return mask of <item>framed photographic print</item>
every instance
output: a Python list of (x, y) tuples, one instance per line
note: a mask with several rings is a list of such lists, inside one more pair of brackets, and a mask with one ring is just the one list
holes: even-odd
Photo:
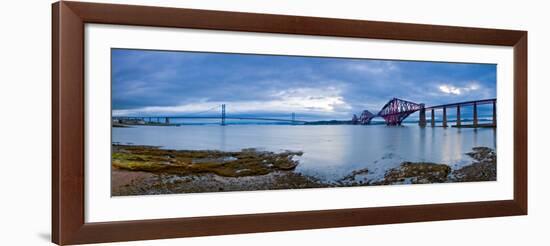
[(61, 245), (73, 244), (321, 228), (518, 215), (527, 215), (527, 31), (519, 31), (229, 12), (61, 1), (53, 5), (52, 35), (53, 87), (52, 233), (54, 242)]

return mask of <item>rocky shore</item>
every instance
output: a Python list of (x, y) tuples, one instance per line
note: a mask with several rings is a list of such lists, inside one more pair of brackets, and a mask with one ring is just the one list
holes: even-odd
[(316, 179), (293, 171), (299, 163), (292, 158), (296, 156), (301, 156), (303, 152), (293, 152), (289, 151), (277, 153), (252, 149), (246, 149), (236, 152), (228, 152), (205, 150), (166, 150), (150, 146), (113, 145), (112, 164), (112, 196), (123, 195), (158, 194), (227, 191), (306, 188), (316, 188), (329, 186)]
[(495, 181), (497, 173), (496, 164), (496, 153), (492, 149), (484, 147), (475, 147), (472, 152), (466, 153), (476, 161), (473, 164), (463, 167), (457, 170), (453, 171), (451, 177), (449, 177), (450, 181), (455, 182), (464, 182), (487, 181)]
[(119, 145), (112, 145), (112, 183), (111, 190), (113, 196), (182, 193), (258, 190), (359, 186), (370, 185), (415, 184), (456, 182), (489, 181), (496, 180), (496, 155), (492, 149), (484, 147), (477, 147), (467, 154), (473, 159), (473, 163), (453, 171), (450, 166), (445, 164), (405, 162), (401, 163), (399, 167), (388, 170), (381, 180), (367, 180), (366, 175), (370, 173), (367, 168), (354, 171), (335, 182), (328, 182), (293, 171), (299, 163), (293, 158), (304, 153), (288, 151), (279, 153), (249, 149), (232, 152), (205, 150), (167, 150), (149, 146)]

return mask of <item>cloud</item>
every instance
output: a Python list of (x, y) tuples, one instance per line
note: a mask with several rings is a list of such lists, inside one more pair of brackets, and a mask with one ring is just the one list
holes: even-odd
[[(343, 114), (347, 116), (344, 112), (349, 111), (351, 107), (340, 94), (342, 91), (334, 87), (328, 87), (324, 88), (297, 88), (280, 91), (273, 95), (273, 100), (256, 100), (234, 101), (227, 105), (227, 113), (235, 115), (238, 114), (277, 114), (300, 113), (304, 114), (309, 113), (314, 113), (320, 115), (334, 115)], [(132, 109), (123, 109), (113, 110), (113, 116), (138, 115), (150, 116), (159, 115), (178, 115), (193, 114), (199, 112), (203, 114), (217, 115), (219, 111), (219, 105), (227, 103), (223, 101), (208, 101), (206, 102), (197, 102), (174, 106), (154, 106)]]
[(441, 85), (440, 87), (439, 85), (439, 90), (444, 93), (448, 94), (452, 94), (459, 95), (461, 94), (461, 89), (453, 86), (451, 85)]
[(470, 82), (470, 84), (466, 86), (462, 87), (458, 87), (453, 85), (447, 84), (443, 84), (438, 87), (439, 91), (444, 93), (447, 94), (459, 95), (474, 91), (475, 91), (481, 88), (478, 82)]
[(352, 109), (345, 101), (341, 94), (342, 90), (332, 86), (323, 88), (293, 88), (276, 92), (273, 97), (278, 98), (278, 100), (271, 101), (268, 105), (278, 107), (282, 106), (287, 109), (298, 110), (306, 109), (311, 110), (329, 112), (333, 112), (337, 109)]
[(384, 61), (362, 60), (356, 60), (341, 64), (345, 69), (350, 71), (370, 74), (374, 74), (381, 75), (379, 74), (389, 73), (398, 69), (397, 65), (391, 61)]
[(241, 114), (288, 114), (292, 112), (316, 115), (324, 119), (338, 117), (349, 118), (353, 114), (367, 109), (372, 112), (376, 112), (389, 100), (395, 97), (430, 105), (496, 97), (496, 66), (488, 64), (470, 64), (381, 60), (257, 55), (207, 53), (193, 52), (172, 52), (116, 50), (112, 54), (113, 58), (112, 93), (112, 106), (114, 115), (140, 115), (181, 114), (202, 111), (227, 103), (228, 113)]

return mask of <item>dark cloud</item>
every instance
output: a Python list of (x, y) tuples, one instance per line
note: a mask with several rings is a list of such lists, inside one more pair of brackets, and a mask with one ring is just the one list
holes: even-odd
[(222, 102), (234, 106), (232, 110), (247, 113), (283, 113), (285, 109), (311, 114), (324, 115), (331, 112), (345, 117), (366, 109), (375, 112), (393, 97), (401, 98), (430, 105), (469, 100), (491, 98), (496, 96), (496, 65), (429, 62), (387, 61), (359, 59), (322, 58), (281, 56), (152, 51), (116, 49), (112, 50), (112, 88), (113, 110), (121, 114), (132, 112), (150, 111), (189, 112)]

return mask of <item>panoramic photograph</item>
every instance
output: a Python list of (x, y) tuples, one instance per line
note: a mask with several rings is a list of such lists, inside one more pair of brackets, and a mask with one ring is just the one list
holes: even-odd
[(358, 186), (406, 185), (497, 181), (496, 150), (496, 64), (491, 64), (301, 56), (123, 49), (111, 49), (111, 145), (111, 196), (118, 196), (291, 189), (351, 187)]

